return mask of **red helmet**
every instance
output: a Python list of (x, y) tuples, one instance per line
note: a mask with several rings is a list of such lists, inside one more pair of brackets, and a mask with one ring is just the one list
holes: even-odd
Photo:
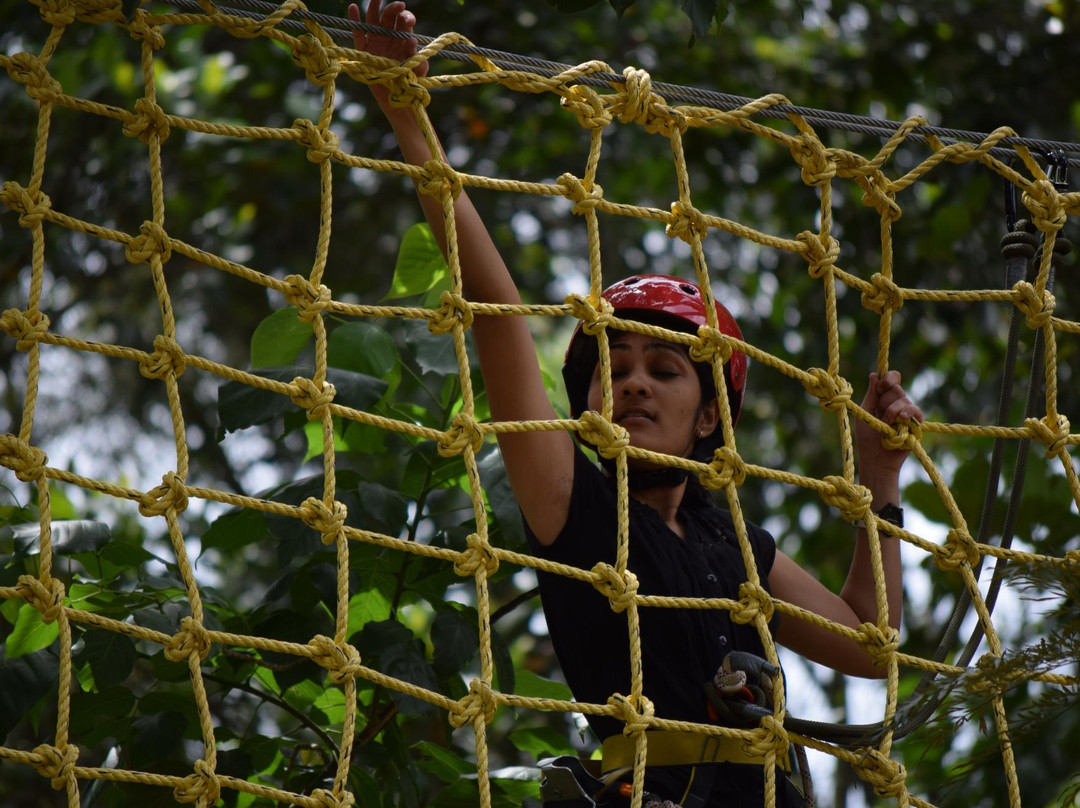
[[(707, 324), (706, 310), (700, 289), (696, 284), (672, 276), (660, 275), (637, 275), (615, 283), (601, 294), (613, 306), (615, 317), (643, 322), (681, 332), (696, 333), (699, 327)], [(569, 399), (571, 416), (577, 418), (587, 407), (588, 392), (596, 363), (598, 351), (596, 341), (582, 336), (582, 326), (580, 322), (570, 341), (564, 361), (563, 374)], [(744, 353), (735, 351), (725, 365), (724, 370), (733, 423), (737, 421), (741, 407), (745, 385), (748, 360)], [(716, 300), (715, 305), (719, 331), (724, 334), (742, 340), (742, 332), (729, 310)], [(716, 395), (708, 363), (695, 363), (702, 383), (704, 401)], [(699, 442), (695, 455), (702, 450), (711, 458), (712, 451), (723, 443), (720, 427)]]

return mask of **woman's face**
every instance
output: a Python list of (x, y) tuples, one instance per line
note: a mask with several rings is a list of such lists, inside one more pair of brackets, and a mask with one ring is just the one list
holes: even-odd
[[(718, 408), (715, 398), (703, 407), (701, 385), (694, 364), (682, 346), (640, 334), (625, 332), (612, 332), (610, 342), (613, 402), (613, 421), (628, 430), (631, 446), (681, 457), (688, 457), (699, 437), (709, 434), (718, 426)], [(589, 388), (588, 407), (599, 412), (602, 408), (602, 396), (598, 363)]]

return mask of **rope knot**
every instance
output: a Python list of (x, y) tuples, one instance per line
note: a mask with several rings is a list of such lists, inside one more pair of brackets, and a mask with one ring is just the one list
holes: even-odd
[(140, 372), (146, 379), (164, 379), (170, 376), (178, 378), (186, 371), (186, 354), (174, 339), (159, 334), (154, 340), (154, 352), (146, 355), (140, 359)]
[(174, 788), (174, 797), (177, 802), (184, 803), (200, 803), (207, 806), (214, 806), (220, 797), (220, 783), (214, 770), (207, 761), (201, 759), (194, 762), (194, 774), (186, 776), (179, 785)]
[(581, 179), (570, 173), (564, 173), (557, 179), (557, 185), (562, 189), (564, 197), (573, 203), (572, 212), (580, 215), (596, 208), (603, 199), (603, 188), (594, 182), (587, 188)]
[(140, 228), (140, 235), (132, 239), (125, 247), (125, 256), (131, 264), (150, 264), (155, 256), (159, 256), (162, 263), (167, 262), (171, 257), (171, 241), (166, 231), (161, 225), (151, 221), (145, 221)]
[(774, 603), (768, 591), (763, 587), (745, 580), (739, 587), (739, 603), (731, 609), (731, 619), (740, 624), (748, 624), (754, 621), (760, 613), (767, 622), (771, 621), (774, 610)]
[(722, 490), (732, 483), (739, 488), (745, 481), (746, 475), (746, 467), (744, 461), (732, 447), (723, 446), (716, 450), (706, 472), (702, 473), (699, 477), (700, 482), (703, 487), (710, 490)]
[(671, 204), (671, 221), (666, 225), (665, 232), (669, 238), (679, 238), (684, 241), (692, 244), (704, 238), (708, 232), (708, 226), (705, 215), (692, 206), (680, 201), (676, 201)]
[(981, 555), (978, 546), (968, 531), (960, 528), (953, 528), (948, 532), (945, 543), (934, 550), (936, 564), (940, 569), (948, 571), (955, 571), (966, 565), (973, 567), (979, 563)]
[(470, 724), (475, 726), (481, 723), (490, 723), (493, 719), (498, 705), (489, 683), (475, 678), (470, 682), (470, 692), (452, 708), (448, 717), (450, 725), (457, 728)]
[(476, 532), (467, 536), (467, 549), (459, 554), (454, 566), (455, 573), (462, 577), (473, 576), (482, 568), (488, 577), (492, 577), (499, 568), (499, 560), (492, 546)]
[(1020, 281), (1012, 289), (1013, 304), (1026, 316), (1027, 325), (1033, 329), (1040, 328), (1050, 322), (1056, 303), (1054, 295), (1044, 288), (1040, 294), (1033, 285), (1025, 281)]
[(818, 138), (810, 133), (804, 132), (790, 142), (790, 148), (793, 158), (801, 168), (801, 176), (804, 183), (810, 186), (823, 186), (835, 176), (837, 168), (835, 161), (830, 158), (829, 152)]
[(824, 478), (827, 487), (821, 494), (824, 501), (828, 504), (839, 509), (843, 518), (849, 522), (866, 521), (872, 516), (872, 493), (868, 487), (851, 483), (842, 477), (836, 476), (829, 476)]
[(790, 741), (787, 731), (781, 722), (772, 714), (761, 717), (758, 721), (759, 727), (744, 744), (744, 750), (755, 757), (765, 757), (771, 753), (781, 759), (788, 751)]
[(164, 657), (171, 662), (180, 662), (185, 661), (192, 657), (196, 657), (200, 662), (208, 656), (212, 644), (206, 629), (201, 623), (188, 615), (181, 622), (181, 630), (164, 641)]
[(692, 360), (699, 362), (710, 362), (714, 356), (718, 356), (723, 364), (729, 362), (734, 351), (729, 337), (718, 329), (712, 328), (707, 325), (701, 325), (697, 333), (697, 341), (689, 345), (689, 354)]
[(322, 163), (334, 156), (339, 148), (339, 138), (331, 129), (320, 127), (308, 119), (296, 119), (293, 124), (293, 128), (297, 133), (297, 142), (307, 147), (307, 159), (314, 163)]
[(20, 575), (16, 586), (21, 598), (40, 612), (42, 622), (49, 624), (57, 620), (63, 609), (63, 603), (65, 595), (65, 588), (61, 580), (51, 577), (44, 581), (32, 575)]
[(1038, 230), (1044, 233), (1058, 232), (1066, 223), (1067, 216), (1061, 195), (1050, 181), (1046, 179), (1039, 179), (1030, 184), (1022, 195), (1023, 204), (1031, 213), (1032, 222)]
[(628, 570), (621, 574), (611, 565), (604, 562), (598, 562), (591, 570), (594, 577), (592, 584), (601, 594), (608, 598), (612, 609), (615, 613), (620, 613), (627, 609), (634, 602), (639, 586), (638, 579), (634, 573)]
[(438, 453), (444, 457), (451, 457), (465, 454), (466, 449), (471, 449), (474, 454), (480, 451), (483, 444), (484, 435), (477, 421), (471, 416), (461, 411), (453, 417), (449, 428), (438, 441), (437, 448)]
[(822, 278), (828, 271), (834, 267), (840, 252), (840, 245), (838, 240), (831, 236), (825, 238), (820, 234), (809, 231), (804, 231), (797, 235), (796, 239), (802, 246), (802, 253), (808, 264), (808, 271), (811, 278), (816, 279)]
[(21, 52), (13, 55), (10, 59), (7, 67), (9, 74), (13, 80), (25, 86), (28, 96), (39, 101), (51, 101), (64, 92), (60, 83), (48, 73), (46, 62), (35, 55), (25, 52)]
[(336, 501), (329, 505), (315, 497), (309, 497), (299, 506), (301, 520), (308, 526), (322, 534), (322, 544), (327, 545), (334, 543), (344, 528), (348, 513), (346, 504)]
[(25, 312), (15, 309), (7, 309), (0, 317), (0, 329), (16, 339), (16, 348), (20, 351), (28, 351), (34, 345), (42, 341), (48, 330), (50, 323), (49, 318), (39, 311), (29, 310)]
[(878, 795), (884, 798), (897, 800), (906, 793), (906, 771), (903, 765), (887, 757), (877, 749), (868, 749), (856, 769), (860, 777), (874, 788)]
[(306, 278), (297, 274), (285, 276), (283, 294), (287, 302), (298, 310), (299, 320), (310, 322), (319, 317), (332, 301), (332, 294), (329, 288), (321, 284), (317, 285), (313, 284)]
[(31, 196), (30, 191), (13, 180), (5, 183), (0, 188), (0, 200), (11, 210), (19, 214), (19, 225), (28, 228), (38, 225), (46, 218), (51, 206), (51, 199), (39, 189)]
[(37, 762), (31, 762), (32, 767), (43, 777), (50, 779), (52, 787), (56, 790), (63, 790), (72, 776), (74, 767), (79, 755), (77, 744), (68, 744), (62, 749), (44, 743), (34, 748), (32, 754), (37, 758)]
[(1025, 428), (1031, 433), (1032, 439), (1040, 441), (1046, 445), (1046, 454), (1047, 458), (1062, 456), (1066, 451), (1070, 434), (1070, 423), (1064, 415), (1051, 416), (1049, 414), (1042, 419), (1029, 418), (1025, 420)]
[(613, 459), (629, 445), (629, 434), (626, 429), (605, 419), (601, 414), (591, 410), (587, 410), (581, 413), (579, 420), (578, 434), (579, 438), (596, 447), (599, 454), (604, 458)]
[(858, 641), (860, 645), (872, 659), (875, 666), (880, 667), (884, 666), (896, 652), (899, 647), (899, 632), (895, 629), (890, 627), (884, 631), (873, 623), (865, 622), (860, 625), (858, 630), (859, 634)]
[(316, 789), (311, 793), (311, 798), (316, 801), (318, 808), (351, 808), (355, 803), (355, 797), (353, 793), (349, 791), (338, 792), (325, 789)]
[(601, 129), (610, 124), (613, 117), (604, 104), (600, 94), (591, 88), (583, 85), (574, 85), (562, 91), (561, 105), (565, 109), (573, 113), (578, 119), (579, 124), (586, 129)]
[(810, 368), (808, 372), (809, 378), (803, 380), (804, 387), (809, 394), (819, 399), (819, 406), (826, 411), (837, 412), (844, 410), (851, 399), (853, 392), (851, 384), (842, 377), (833, 375), (823, 368)]
[(685, 132), (688, 127), (686, 117), (682, 113), (667, 106), (662, 97), (652, 91), (652, 83), (650, 75), (645, 70), (628, 67), (622, 73), (624, 80), (624, 91), (616, 96), (612, 108), (622, 123), (635, 123), (643, 126), (647, 132), (664, 134), (669, 137), (676, 131)]
[(295, 377), (290, 385), (290, 400), (297, 406), (305, 410), (309, 421), (322, 421), (336, 395), (336, 389), (333, 384), (324, 381), (321, 386), (316, 384), (314, 380), (304, 377)]
[(640, 707), (635, 706), (633, 698), (616, 693), (609, 697), (607, 701), (608, 705), (617, 709), (614, 718), (624, 723), (623, 734), (628, 736), (647, 731), (652, 726), (655, 713), (655, 708), (652, 702), (644, 695), (639, 698)]
[(434, 334), (444, 334), (453, 332), (459, 322), (464, 329), (471, 327), (474, 317), (473, 313), (468, 301), (464, 297), (449, 290), (444, 290), (440, 297), (441, 305), (439, 309), (431, 312), (428, 324), (429, 331)]
[(595, 335), (610, 325), (613, 318), (613, 305), (604, 298), (600, 298), (598, 306), (594, 306), (591, 299), (577, 294), (571, 294), (566, 297), (564, 302), (569, 306), (572, 315), (581, 321), (584, 334)]
[(23, 482), (31, 482), (42, 480), (45, 476), (47, 464), (47, 456), (44, 451), (27, 443), (16, 436), (11, 433), (0, 435), (0, 465), (10, 469), (16, 474), (17, 479)]
[(33, 4), (39, 7), (41, 19), (49, 25), (62, 27), (69, 25), (75, 20), (77, 13), (74, 3), (69, 0), (30, 0)]
[(329, 54), (326, 48), (314, 35), (305, 34), (294, 40), (292, 48), (292, 56), (295, 63), (304, 70), (308, 81), (316, 85), (325, 87), (334, 83), (341, 70), (340, 62)]
[(895, 200), (895, 192), (889, 186), (888, 180), (880, 170), (876, 170), (871, 176), (857, 178), (858, 183), (864, 190), (862, 201), (863, 206), (874, 208), (885, 221), (894, 222), (901, 218), (902, 210)]
[(448, 164), (439, 160), (432, 159), (423, 164), (421, 176), (416, 180), (416, 186), (419, 193), (437, 198), (441, 198), (446, 193), (455, 201), (462, 192), (462, 184), (459, 174)]
[(161, 26), (150, 23), (149, 14), (144, 8), (136, 8), (129, 23), (126, 27), (129, 35), (134, 39), (148, 42), (152, 49), (159, 50), (165, 46), (165, 41)]
[(892, 312), (898, 311), (904, 304), (904, 299), (900, 287), (882, 273), (875, 273), (870, 280), (872, 290), (863, 292), (861, 300), (864, 307), (881, 315), (887, 311)]
[(170, 127), (166, 113), (157, 103), (145, 97), (136, 100), (134, 107), (134, 112), (127, 120), (123, 127), (123, 133), (130, 137), (136, 137), (144, 143), (149, 144), (152, 137), (157, 136), (159, 142), (163, 142), (170, 136)]
[(342, 645), (337, 644), (332, 638), (322, 635), (316, 635), (308, 644), (312, 651), (312, 660), (329, 671), (329, 678), (336, 684), (342, 684), (357, 673), (361, 666), (361, 658), (357, 649), (349, 643)]
[(76, 12), (77, 19), (94, 24), (109, 22), (123, 25), (126, 21), (121, 0), (74, 0), (72, 4)]
[(177, 514), (185, 510), (188, 505), (187, 490), (184, 481), (174, 472), (170, 471), (164, 475), (162, 483), (145, 493), (140, 499), (139, 510), (140, 514), (146, 517), (164, 516), (171, 512)]

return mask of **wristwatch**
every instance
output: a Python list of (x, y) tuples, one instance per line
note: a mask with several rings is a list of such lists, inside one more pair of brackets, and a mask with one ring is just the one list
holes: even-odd
[(899, 506), (890, 502), (874, 513), (875, 515), (897, 527), (902, 529), (904, 525), (903, 514), (903, 509)]

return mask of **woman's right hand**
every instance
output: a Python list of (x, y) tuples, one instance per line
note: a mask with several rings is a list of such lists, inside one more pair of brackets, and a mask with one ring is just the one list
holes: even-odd
[[(402, 62), (414, 55), (418, 49), (415, 38), (399, 38), (366, 33), (360, 30), (354, 30), (353, 35), (356, 49)], [(401, 0), (395, 0), (382, 6), (383, 0), (369, 0), (365, 22), (385, 28), (412, 34), (416, 19)], [(378, 84), (374, 84), (370, 87), (380, 104), (385, 107), (388, 96), (386, 88)], [(348, 6), (348, 17), (354, 21), (361, 21), (361, 12), (357, 4), (353, 3)], [(429, 64), (425, 61), (414, 67), (413, 71), (417, 77), (426, 76)]]

